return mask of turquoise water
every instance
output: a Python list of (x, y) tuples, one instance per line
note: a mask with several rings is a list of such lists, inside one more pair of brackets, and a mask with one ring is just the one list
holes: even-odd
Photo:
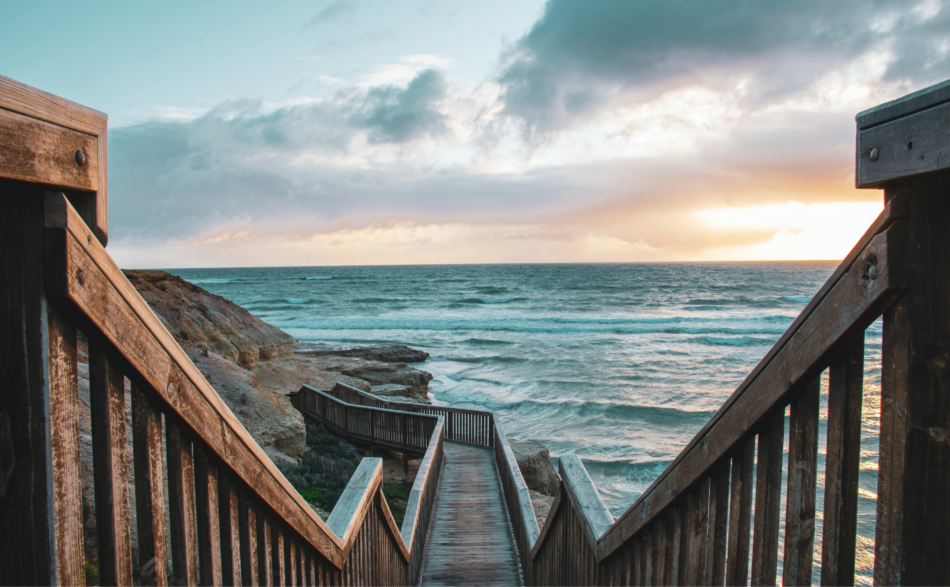
[[(343, 345), (399, 343), (426, 350), (432, 356), (422, 368), (435, 375), (429, 389), (434, 403), (493, 410), (510, 438), (544, 442), (554, 456), (573, 452), (581, 457), (609, 508), (619, 516), (675, 457), (770, 348), (836, 267), (828, 262), (773, 263), (489, 265), (195, 269), (171, 271), (238, 304), (304, 342), (328, 342)], [(868, 329), (864, 443), (861, 483), (859, 583), (871, 579), (876, 482), (880, 371), (880, 322)], [(820, 468), (823, 472), (825, 428), (821, 428)], [(819, 505), (822, 509), (823, 477), (819, 478)], [(823, 395), (822, 417), (828, 403)]]

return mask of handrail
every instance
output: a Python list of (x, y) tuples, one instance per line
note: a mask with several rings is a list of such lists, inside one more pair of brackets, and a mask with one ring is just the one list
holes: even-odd
[(412, 413), (384, 408), (352, 404), (320, 390), (304, 384), (297, 392), (289, 395), (293, 406), (304, 415), (338, 432), (348, 439), (362, 441), (391, 447), (402, 451), (423, 454), (426, 450), (435, 425), (441, 416)]
[[(743, 584), (743, 560), (752, 555), (753, 584), (775, 574), (781, 473), (781, 454), (784, 410), (790, 404), (807, 429), (791, 439), (792, 444), (805, 442), (792, 459), (807, 458), (811, 420), (817, 417), (817, 377), (842, 354), (862, 332), (896, 300), (907, 284), (906, 255), (908, 201), (898, 195), (893, 199), (794, 322), (726, 402), (655, 481), (616, 521), (611, 517), (579, 459), (569, 454), (560, 458), (561, 485), (541, 532), (525, 495), (503, 450), (496, 453), (506, 498), (513, 522), (526, 584), (586, 584), (606, 581), (625, 566), (630, 574), (635, 557), (648, 557), (643, 549), (649, 540), (661, 540), (664, 552), (650, 550), (650, 557), (660, 556), (666, 563), (643, 562), (642, 572), (661, 584), (688, 579), (700, 583), (718, 580)], [(759, 482), (756, 511), (756, 552), (749, 551), (751, 483), (756, 438), (759, 443)], [(692, 534), (701, 524), (713, 524), (718, 514), (719, 527), (703, 526), (702, 536)], [(787, 570), (786, 579), (795, 582), (802, 577)], [(811, 566), (809, 554), (796, 573)], [(790, 567), (798, 551), (787, 552)], [(728, 496), (731, 460), (732, 499)], [(498, 446), (506, 445), (499, 430)], [(574, 557), (564, 557), (566, 551), (576, 552)], [(660, 538), (642, 538), (648, 532)], [(722, 563), (718, 568), (713, 556), (718, 556)], [(790, 522), (789, 533), (799, 530)], [(641, 551), (634, 557), (634, 543)], [(724, 524), (730, 510), (728, 530)], [(690, 554), (680, 554), (688, 545)]]
[[(126, 481), (122, 376), (132, 381), (133, 419), (139, 548), (154, 560), (137, 563), (155, 569), (154, 582), (165, 584), (165, 560), (172, 560), (174, 582), (233, 582), (239, 574), (243, 583), (262, 582), (272, 573), (274, 583), (365, 582), (376, 584), (408, 584), (417, 578), (428, 524), (442, 464), (443, 419), (414, 413), (409, 419), (427, 424), (409, 436), (426, 456), (410, 497), (412, 510), (401, 533), (396, 526), (381, 490), (381, 461), (367, 458), (350, 482), (339, 510), (335, 507), (328, 524), (322, 521), (260, 448), (139, 295), (62, 194), (47, 194), (44, 256), (47, 297), (65, 317), (84, 331), (89, 339), (97, 504), (101, 578), (105, 584), (131, 584), (128, 499), (123, 494)], [(162, 452), (162, 427), (167, 433), (170, 528), (165, 528)], [(360, 538), (368, 516), (373, 516), (388, 530), (373, 540)], [(166, 532), (171, 530), (171, 557), (165, 557)], [(239, 540), (231, 531), (231, 521), (237, 512)], [(81, 549), (82, 534), (67, 537)], [(76, 385), (74, 364), (71, 383), (65, 380), (63, 389)], [(404, 561), (403, 566), (392, 566), (393, 554)], [(353, 405), (359, 411), (388, 412)], [(393, 413), (405, 421), (406, 413)], [(415, 443), (420, 432), (427, 437)], [(240, 560), (239, 570), (231, 561)]]
[[(423, 456), (410, 493), (401, 530), (397, 530), (382, 493), (377, 497), (386, 513), (385, 518), (393, 534), (399, 534), (398, 546), (403, 557), (411, 567), (410, 583), (415, 583), (421, 566), (427, 532), (444, 460), (442, 444), (444, 437), (444, 417), (421, 414), (413, 414), (382, 408), (350, 404), (310, 386), (305, 385), (290, 397), (294, 407), (306, 417), (331, 428), (348, 437), (360, 437), (364, 440), (373, 439), (377, 443), (404, 450), (416, 450), (418, 446), (386, 441), (387, 433), (397, 432), (400, 438), (408, 438), (405, 427), (409, 416), (429, 425), (423, 428), (430, 430), (426, 438)], [(351, 542), (350, 536), (363, 520), (358, 514), (365, 509), (382, 482), (381, 459), (366, 457), (361, 462), (326, 523), (345, 545)], [(334, 404), (343, 408), (345, 415), (350, 409), (369, 411), (377, 415), (395, 415), (395, 420), (382, 417), (371, 417), (372, 432), (367, 439), (364, 428), (354, 425), (356, 421), (344, 416), (342, 424), (326, 417), (333, 411), (327, 409), (327, 404)], [(403, 425), (396, 430), (386, 428), (386, 423), (399, 422)]]
[(366, 405), (380, 408), (441, 416), (446, 419), (446, 440), (458, 443), (490, 448), (494, 446), (495, 433), (494, 435), (495, 424), (493, 412), (488, 411), (388, 400), (340, 382), (337, 382), (327, 393), (351, 404)]

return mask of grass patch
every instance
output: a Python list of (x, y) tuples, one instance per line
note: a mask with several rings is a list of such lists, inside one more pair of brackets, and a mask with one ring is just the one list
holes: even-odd
[(327, 512), (332, 510), (356, 469), (361, 458), (357, 449), (329, 431), (323, 426), (306, 421), (306, 450), (301, 458), (300, 465), (296, 467), (284, 465), (279, 467), (285, 476), (307, 502)]
[(404, 520), (407, 504), (412, 486), (406, 482), (383, 483), (383, 492), (385, 496), (391, 512), (396, 523), (401, 528)]

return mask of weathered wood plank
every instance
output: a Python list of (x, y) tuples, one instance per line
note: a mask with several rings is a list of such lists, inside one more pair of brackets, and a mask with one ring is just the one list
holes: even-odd
[(950, 80), (948, 80), (863, 111), (857, 114), (855, 118), (858, 130), (862, 130), (886, 123), (950, 101)]
[(229, 463), (235, 474), (247, 483), (260, 498), (328, 559), (339, 565), (342, 558), (341, 546), (314, 512), (284, 478), (195, 367), (124, 276), (65, 199), (60, 197), (58, 204), (63, 213), (52, 213), (47, 216), (46, 252), (47, 289), (72, 319), (87, 325), (91, 337), (118, 351), (112, 358), (128, 365), (127, 371), (146, 394), (154, 394), (154, 400), (162, 401), (204, 440), (217, 458)]
[(829, 381), (824, 506), (822, 542), (822, 562), (821, 581), (823, 585), (853, 585), (854, 579), (859, 471), (861, 452), (862, 403), (864, 375), (864, 334), (862, 333), (830, 367)]
[(82, 518), (79, 433), (79, 409), (77, 358), (77, 335), (75, 327), (68, 323), (54, 307), (47, 308), (48, 321), (48, 348), (50, 447), (55, 554), (56, 584), (71, 585), (84, 583), (83, 523)]
[[(833, 350), (863, 330), (894, 301), (906, 284), (904, 261), (906, 257), (906, 221), (893, 219), (892, 214), (900, 214), (905, 207), (889, 201), (886, 211), (862, 239), (867, 245), (837, 271), (770, 352), (710, 421), (641, 497), (622, 515), (602, 540), (598, 556), (601, 561), (648, 523), (654, 512), (661, 511), (684, 489), (696, 482), (714, 463), (734, 449), (744, 434), (785, 401), (791, 391), (817, 375)], [(886, 231), (872, 235), (882, 226), (891, 226)], [(853, 265), (856, 270), (847, 271)]]
[(218, 587), (222, 584), (221, 553), (221, 540), (219, 524), (219, 516), (217, 468), (200, 447), (194, 446), (195, 477), (195, 494), (197, 525), (197, 542), (199, 562), (199, 584)]
[(950, 168), (950, 101), (893, 121), (859, 131), (857, 141), (857, 164), (856, 183), (858, 188), (870, 188), (881, 187), (890, 182)]
[(0, 379), (4, 388), (0, 398), (0, 492), (0, 526), (6, 534), (18, 538), (6, 542), (0, 553), (0, 582), (11, 585), (50, 584), (56, 580), (54, 562), (48, 554), (54, 549), (55, 532), (49, 514), (53, 497), (48, 491), (51, 482), (47, 452), (50, 440), (46, 411), (50, 392), (47, 383), (49, 374), (47, 338), (48, 323), (43, 292), (44, 282), (42, 254), (43, 188), (0, 179), (0, 333)]
[(127, 481), (125, 408), (124, 395), (124, 378), (96, 345), (89, 343), (90, 400), (95, 489), (99, 578), (102, 585), (130, 585), (132, 579), (130, 521)]
[(752, 501), (752, 486), (755, 451), (755, 436), (745, 442), (741, 451), (733, 457), (729, 519), (728, 552), (725, 585), (746, 585), (748, 576), (749, 560), (750, 524)]
[(578, 514), (586, 537), (592, 549), (596, 552), (597, 541), (610, 526), (613, 522), (613, 518), (608, 508), (604, 503), (581, 461), (576, 455), (563, 455), (559, 460), (559, 472), (567, 495)]
[[(5, 147), (0, 152), (0, 177), (75, 190), (94, 191), (98, 189), (98, 162), (96, 137), (24, 116), (0, 108), (0, 143)], [(83, 165), (77, 163), (76, 151), (83, 151)]]
[(194, 468), (191, 442), (181, 432), (176, 424), (166, 420), (166, 445), (167, 449), (170, 527), (172, 558), (172, 579), (174, 584), (193, 586), (198, 584), (197, 551)]
[(217, 479), (218, 493), (218, 512), (216, 512), (218, 519), (221, 566), (221, 584), (225, 586), (232, 586), (236, 584), (235, 575), (235, 554), (240, 551), (239, 544), (234, 531), (235, 514), (237, 503), (237, 498), (232, 491), (229, 477), (227, 473), (226, 467), (219, 467)]
[(252, 570), (257, 554), (251, 539), (252, 533), (257, 534), (256, 519), (252, 520), (252, 513), (250, 509), (246, 491), (238, 485), (237, 489), (238, 503), (238, 527), (240, 551), (240, 563), (241, 585), (245, 587), (249, 587), (254, 584), (255, 576)]
[(899, 301), (884, 314), (882, 362), (880, 449), (874, 580), (876, 584), (950, 584), (950, 499), (950, 378), (946, 373), (950, 351), (950, 305), (946, 304), (950, 296), (950, 242), (946, 228), (950, 222), (950, 182), (947, 172), (920, 177), (911, 182), (885, 190), (886, 198), (910, 197), (909, 256), (907, 264), (910, 285)]
[(134, 384), (131, 390), (133, 441), (133, 455), (135, 482), (137, 533), (140, 569), (154, 568), (156, 585), (163, 586), (167, 584), (167, 566), (166, 547), (167, 533), (165, 511), (164, 457), (162, 416)]
[(706, 585), (719, 586), (724, 585), (727, 550), (727, 534), (728, 528), (731, 463), (730, 459), (724, 459), (714, 471), (711, 481), (710, 496), (710, 517), (709, 526), (711, 536), (708, 543), (709, 547), (707, 554), (707, 569), (709, 574), (701, 582)]
[(815, 532), (815, 495), (817, 476), (817, 448), (820, 390), (820, 378), (816, 379), (806, 386), (802, 395), (790, 404), (788, 475), (785, 536), (785, 548), (783, 562), (783, 586), (811, 585), (812, 564)]
[(775, 585), (776, 581), (781, 507), (782, 461), (784, 442), (785, 409), (783, 408), (774, 413), (770, 423), (758, 434), (758, 467), (756, 483), (755, 517), (751, 579), (751, 585)]

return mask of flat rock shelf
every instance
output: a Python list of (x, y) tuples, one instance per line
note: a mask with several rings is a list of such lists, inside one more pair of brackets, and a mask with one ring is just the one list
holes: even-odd
[(433, 518), (420, 584), (424, 586), (447, 585), (521, 585), (517, 551), (512, 538), (501, 489), (490, 450), (446, 442), (444, 448), (446, 462)]

